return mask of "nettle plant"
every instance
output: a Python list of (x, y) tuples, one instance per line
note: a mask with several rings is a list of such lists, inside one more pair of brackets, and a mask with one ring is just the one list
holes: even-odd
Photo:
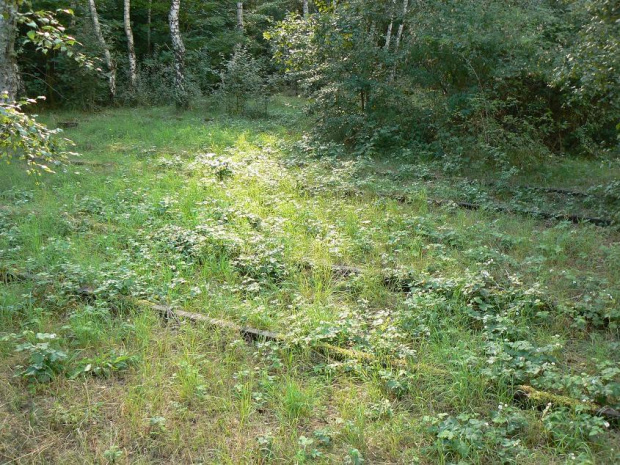
[(152, 243), (157, 251), (164, 253), (173, 258), (192, 264), (202, 264), (207, 260), (214, 257), (219, 259), (236, 257), (240, 252), (242, 241), (236, 234), (232, 233), (224, 226), (213, 222), (209, 222), (190, 229), (174, 225), (165, 226), (146, 236), (145, 239)]
[(18, 371), (17, 375), (22, 377), (29, 381), (33, 381), (45, 383), (50, 381), (60, 374), (65, 372), (69, 362), (70, 358), (68, 353), (60, 348), (59, 338), (56, 334), (50, 333), (34, 333), (31, 331), (25, 331), (20, 335), (12, 334), (3, 338), (2, 341), (24, 341), (14, 347), (16, 352), (23, 352), (28, 354), (28, 365), (22, 366), (17, 366)]
[(446, 414), (440, 414), (435, 417), (426, 416), (423, 420), (429, 431), (435, 438), (431, 448), (433, 453), (449, 459), (468, 459), (477, 461), (494, 456), (503, 463), (518, 463), (518, 458), (528, 453), (527, 448), (523, 445), (519, 435), (525, 431), (528, 425), (527, 419), (524, 413), (518, 409), (501, 403), (497, 410), (491, 414), (490, 418), (483, 418), (479, 415), (471, 413), (465, 413), (454, 416)]
[(110, 351), (91, 358), (79, 358), (79, 350), (66, 350), (67, 340), (54, 333), (35, 333), (30, 330), (26, 330), (19, 334), (12, 333), (0, 338), (0, 342), (13, 345), (15, 353), (24, 353), (28, 356), (25, 364), (16, 366), (16, 376), (24, 379), (30, 383), (48, 383), (60, 376), (68, 376), (71, 380), (81, 376), (108, 377), (126, 370), (137, 364), (139, 358), (122, 352)]
[(81, 376), (88, 376), (108, 378), (116, 373), (124, 371), (137, 364), (139, 358), (122, 352), (111, 351), (92, 358), (86, 358), (79, 361), (70, 376), (71, 380)]
[(218, 181), (222, 182), (232, 177), (240, 167), (238, 164), (228, 157), (221, 157), (214, 153), (210, 152), (208, 153), (200, 154), (186, 167), (187, 171), (194, 173), (199, 171), (205, 174), (212, 174)]
[[(567, 373), (561, 362), (562, 344), (558, 335), (541, 343), (531, 339), (531, 324), (547, 324), (552, 314), (558, 313), (555, 304), (547, 300), (539, 289), (526, 290), (496, 282), (489, 275), (483, 274), (451, 279), (442, 279), (420, 276), (407, 278), (411, 291), (406, 303), (407, 308), (401, 313), (399, 325), (401, 330), (414, 338), (428, 338), (434, 333), (448, 330), (443, 322), (447, 313), (453, 317), (449, 321), (456, 321), (483, 337), (481, 352), (476, 357), (482, 366), (481, 374), (495, 384), (510, 386), (529, 384), (539, 389), (571, 396), (575, 401), (574, 409), (547, 417), (545, 425), (552, 433), (554, 423), (558, 422), (559, 432), (552, 437), (561, 441), (563, 436), (575, 436), (578, 431), (590, 431), (584, 435), (595, 438), (610, 425), (584, 411), (587, 402), (617, 408), (620, 404), (620, 363), (609, 361), (596, 361), (596, 366), (580, 373)], [(488, 437), (488, 425), (473, 417), (451, 418), (447, 421), (440, 419), (433, 423), (436, 432), (440, 441), (438, 450), (465, 458), (479, 447), (471, 444)], [(567, 433), (560, 423), (568, 416), (572, 415), (580, 423)], [(442, 309), (443, 318), (439, 320), (435, 317), (438, 308)]]

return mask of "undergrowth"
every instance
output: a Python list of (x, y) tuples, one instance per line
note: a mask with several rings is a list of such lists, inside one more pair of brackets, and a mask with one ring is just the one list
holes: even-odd
[[(16, 165), (0, 172), (0, 277), (0, 460), (19, 463), (613, 463), (620, 460), (617, 424), (597, 414), (592, 405), (620, 409), (620, 361), (618, 347), (620, 256), (618, 229), (544, 221), (526, 216), (432, 204), (433, 197), (548, 209), (560, 194), (537, 191), (541, 179), (515, 176), (501, 186), (464, 172), (455, 177), (427, 159), (351, 158), (337, 147), (320, 146), (301, 137), (305, 122), (297, 100), (281, 98), (271, 115), (259, 121), (216, 115), (206, 120), (201, 110), (173, 115), (168, 108), (118, 109), (81, 117), (79, 127), (68, 131), (83, 157), (35, 183)], [(568, 162), (545, 168), (556, 186), (585, 193), (557, 203), (567, 210), (617, 217), (615, 185), (597, 161)], [(234, 331), (162, 318), (139, 303), (143, 299), (286, 335), (287, 342), (246, 342)], [(542, 403), (518, 395), (525, 386), (569, 401)], [(351, 357), (332, 357), (318, 350), (325, 343), (351, 350)], [(407, 202), (399, 202), (385, 192), (406, 192)], [(51, 123), (74, 115), (50, 114)], [(577, 176), (589, 167), (590, 179)]]

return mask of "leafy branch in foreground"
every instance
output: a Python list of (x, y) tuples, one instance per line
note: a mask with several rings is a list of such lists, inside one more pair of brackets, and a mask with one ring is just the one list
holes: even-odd
[(10, 163), (11, 159), (25, 160), (28, 164), (28, 171), (31, 175), (42, 171), (55, 172), (48, 166), (53, 163), (57, 163), (67, 158), (70, 153), (63, 150), (61, 145), (73, 143), (68, 139), (55, 137), (62, 130), (49, 128), (35, 119), (36, 115), (30, 115), (23, 112), (23, 107), (37, 103), (37, 99), (27, 99), (16, 102), (10, 102), (5, 92), (0, 98), (0, 159)]
[(37, 52), (45, 54), (51, 51), (58, 51), (65, 54), (69, 57), (74, 59), (79, 65), (90, 69), (94, 69), (94, 64), (92, 60), (83, 53), (75, 51), (71, 48), (77, 45), (82, 45), (74, 37), (66, 33), (66, 28), (57, 20), (56, 16), (62, 14), (74, 16), (73, 10), (67, 9), (58, 9), (54, 12), (50, 11), (30, 11), (23, 13), (18, 13), (17, 18), (18, 23), (28, 28), (26, 35), (22, 41), (22, 45), (32, 44)]
[[(67, 157), (68, 152), (62, 150), (63, 145), (72, 144), (70, 140), (54, 137), (62, 130), (58, 129), (50, 129), (46, 126), (36, 121), (36, 115), (30, 115), (23, 112), (24, 107), (35, 104), (45, 97), (30, 98), (14, 101), (15, 95), (4, 88), (0, 88), (0, 160), (22, 159), (28, 163), (28, 170), (30, 174), (36, 173), (40, 175), (42, 171), (53, 172), (49, 165), (53, 163), (57, 164)], [(23, 45), (31, 44), (39, 52), (46, 54), (51, 51), (59, 51), (74, 59), (79, 65), (94, 70), (94, 64), (83, 53), (75, 53), (72, 49), (78, 42), (71, 36), (67, 34), (63, 25), (56, 19), (56, 15), (63, 13), (73, 16), (73, 10), (56, 10), (56, 12), (44, 11), (31, 11), (24, 13), (13, 12), (16, 20), (11, 25), (14, 29), (17, 24), (27, 27), (28, 31), (22, 41)]]

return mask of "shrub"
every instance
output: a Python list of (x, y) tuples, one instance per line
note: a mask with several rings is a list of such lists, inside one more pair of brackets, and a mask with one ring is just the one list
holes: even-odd
[(228, 111), (237, 114), (245, 112), (248, 100), (258, 96), (265, 88), (266, 81), (263, 76), (263, 67), (261, 62), (253, 57), (244, 46), (237, 46), (233, 54), (229, 60), (224, 63), (224, 68), (219, 74), (221, 81), (218, 90), (218, 94), (222, 96), (226, 101)]

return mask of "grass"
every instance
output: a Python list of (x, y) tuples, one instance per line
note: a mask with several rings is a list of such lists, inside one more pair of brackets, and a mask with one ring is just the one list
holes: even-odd
[[(21, 272), (26, 278), (0, 284), (0, 463), (409, 463), (613, 463), (620, 460), (618, 429), (579, 407), (539, 406), (514, 399), (519, 384), (616, 408), (620, 405), (618, 333), (620, 286), (620, 232), (613, 228), (539, 221), (525, 216), (433, 206), (426, 200), (435, 197), (557, 208), (618, 215), (613, 198), (591, 196), (578, 201), (513, 188), (525, 182), (584, 190), (611, 182), (619, 166), (594, 160), (557, 160), (538, 175), (511, 182), (511, 190), (444, 174), (438, 162), (322, 155), (301, 136), (307, 124), (298, 100), (280, 98), (270, 118), (255, 120), (228, 116), (203, 108), (179, 114), (169, 108), (113, 109), (89, 115), (56, 113), (45, 116), (50, 124), (69, 119), (80, 120), (79, 128), (67, 130), (84, 164), (66, 166), (36, 182), (17, 164), (0, 172), (0, 271)], [(246, 342), (233, 332), (201, 325), (167, 324), (137, 302), (140, 298), (287, 335), (292, 343)], [(323, 341), (385, 359), (405, 359), (411, 368), (328, 358), (310, 349)], [(385, 285), (384, 276), (398, 276), (409, 292)], [(406, 192), (406, 204), (386, 197), (385, 192)], [(356, 266), (358, 273), (337, 273), (332, 265)], [(51, 381), (38, 379), (53, 368)]]

